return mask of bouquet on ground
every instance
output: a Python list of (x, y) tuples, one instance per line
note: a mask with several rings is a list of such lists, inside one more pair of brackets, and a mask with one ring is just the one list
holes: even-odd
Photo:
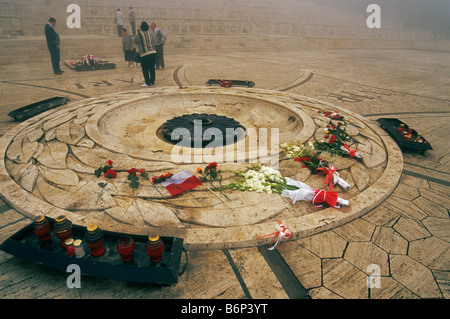
[(197, 168), (197, 172), (201, 175), (200, 179), (203, 183), (209, 182), (212, 187), (214, 188), (213, 182), (216, 181), (218, 182), (221, 188), (221, 189), (219, 189), (220, 193), (224, 196), (229, 200), (230, 200), (226, 194), (221, 191), (224, 188), (222, 184), (222, 174), (221, 176), (222, 171), (218, 168), (218, 166), (216, 162), (211, 162), (213, 163), (210, 163), (203, 169), (200, 167)]
[(321, 154), (320, 150), (319, 152), (314, 150), (314, 145), (311, 141), (307, 147), (301, 144), (297, 145), (290, 144), (286, 143), (279, 145), (288, 158), (294, 158), (294, 161), (299, 162), (303, 162), (303, 167), (307, 167), (311, 170), (312, 174), (325, 174), (325, 184), (329, 185), (330, 190), (333, 190), (333, 186), (337, 184), (341, 186), (343, 189), (347, 190), (351, 187), (347, 182), (340, 177), (336, 168), (332, 164), (325, 160), (320, 158), (319, 155)]
[(246, 191), (253, 191), (261, 193), (265, 192), (270, 194), (274, 192), (276, 193), (280, 193), (287, 188), (292, 189), (296, 189), (296, 187), (292, 188), (286, 184), (285, 178), (276, 170), (270, 167), (258, 165), (250, 168), (244, 172), (235, 172), (240, 180), (239, 182), (234, 182), (224, 186), (224, 188)]
[(173, 174), (169, 172), (165, 174), (161, 174), (159, 177), (153, 176), (152, 179), (152, 183), (155, 184), (159, 184), (163, 182), (164, 182), (173, 176)]
[(270, 167), (258, 165), (250, 168), (244, 172), (235, 172), (242, 181), (228, 184), (224, 188), (234, 189), (244, 191), (253, 191), (261, 193), (278, 193), (285, 197), (291, 198), (294, 204), (300, 200), (312, 202), (314, 206), (319, 206), (324, 203), (328, 206), (338, 208), (349, 205), (349, 201), (339, 198), (338, 192), (332, 191), (328, 191), (313, 189), (304, 183), (295, 181), (289, 178), (283, 177), (280, 172)]
[(145, 180), (149, 180), (148, 173), (143, 169), (139, 170), (139, 174), (140, 173), (138, 176), (138, 170), (134, 168), (131, 169), (127, 171), (128, 175), (127, 179), (130, 181), (130, 187), (133, 188), (139, 188), (140, 184), (139, 179), (141, 178)]
[(208, 182), (206, 181), (212, 182), (216, 180), (220, 183), (222, 181), (222, 177), (221, 175), (222, 171), (218, 168), (218, 166), (216, 162), (211, 162), (213, 163), (210, 163), (203, 169), (199, 167), (197, 168), (197, 172), (203, 176), (199, 179), (203, 181), (201, 182)]
[(104, 175), (105, 178), (115, 178), (117, 177), (117, 173), (112, 169), (113, 167), (113, 161), (109, 160), (105, 162), (105, 165), (100, 167), (96, 170), (95, 169), (94, 175), (98, 178)]
[(339, 208), (343, 206), (349, 206), (349, 201), (344, 199), (340, 198), (338, 193), (335, 191), (327, 191), (315, 189), (312, 188), (305, 183), (300, 182), (293, 180), (289, 178), (286, 178), (287, 185), (298, 188), (295, 190), (291, 190), (287, 188), (280, 194), (283, 196), (289, 198), (293, 201), (294, 205), (298, 201), (310, 201), (314, 206), (318, 207), (322, 207), (323, 202), (330, 207)]
[(362, 154), (355, 150), (351, 150), (348, 144), (352, 142), (353, 140), (350, 135), (346, 132), (346, 122), (343, 116), (338, 113), (337, 111), (333, 112), (327, 111), (320, 111), (319, 109), (318, 113), (323, 113), (324, 117), (328, 118), (328, 122), (325, 128), (323, 128), (325, 132), (324, 140), (320, 141), (315, 141), (313, 144), (315, 149), (327, 152), (334, 156), (346, 156), (353, 157), (362, 158)]

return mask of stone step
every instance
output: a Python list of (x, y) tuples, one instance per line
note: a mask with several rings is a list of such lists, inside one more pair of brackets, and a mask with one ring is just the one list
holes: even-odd
[[(269, 49), (273, 50), (312, 49), (369, 49), (373, 48), (396, 49), (411, 48), (414, 42), (413, 40), (354, 39), (326, 38), (282, 37), (252, 36), (223, 36), (217, 35), (213, 37), (203, 36), (178, 35), (169, 37), (165, 47), (166, 52), (206, 52), (210, 53), (226, 51), (259, 51)], [(83, 36), (62, 36), (62, 46), (61, 53), (62, 59), (78, 59), (86, 54), (92, 54), (105, 59), (122, 56), (122, 43), (121, 38), (114, 36), (102, 36), (87, 35)], [(22, 61), (39, 61), (48, 59), (48, 51), (44, 36), (34, 37), (24, 37), (13, 39), (0, 39), (0, 64), (10, 63), (16, 60), (19, 55)]]

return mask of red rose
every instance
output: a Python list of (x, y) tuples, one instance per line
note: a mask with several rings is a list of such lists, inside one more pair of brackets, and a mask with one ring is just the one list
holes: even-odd
[(106, 161), (106, 163), (108, 166), (112, 166), (113, 162), (111, 160), (107, 160), (109, 161)]
[(136, 175), (137, 171), (135, 168), (133, 168), (129, 170), (128, 173), (129, 174)]
[(111, 169), (107, 169), (107, 170), (104, 175), (106, 179), (107, 178), (115, 178), (117, 177), (117, 173), (113, 170)]
[(146, 170), (142, 169), (140, 171), (141, 174), (145, 173), (145, 171)]
[(152, 178), (152, 183), (155, 183), (156, 177), (154, 175)]
[(209, 164), (208, 167), (209, 168), (217, 168), (217, 163), (213, 162)]
[(335, 141), (335, 137), (336, 136), (332, 135), (329, 141), (329, 143), (333, 143)]
[(171, 173), (167, 173), (167, 175), (166, 173), (164, 177), (167, 179), (170, 177)]

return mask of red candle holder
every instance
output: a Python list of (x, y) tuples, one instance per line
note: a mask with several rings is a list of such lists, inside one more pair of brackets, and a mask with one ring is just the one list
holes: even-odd
[(50, 224), (47, 219), (42, 215), (38, 215), (40, 216), (35, 217), (33, 225), (33, 231), (36, 235), (39, 238), (40, 242), (44, 242), (50, 239)]
[(55, 223), (53, 231), (54, 231), (56, 235), (61, 241), (60, 243), (61, 247), (65, 248), (65, 240), (71, 237), (72, 235), (72, 222), (69, 220), (64, 216), (59, 216), (55, 219)]
[(75, 256), (75, 253), (74, 242), (73, 238), (69, 238), (65, 240), (65, 244), (68, 256)]
[(164, 244), (162, 240), (160, 239), (159, 235), (150, 235), (146, 244), (145, 248), (147, 253), (150, 257), (152, 262), (156, 263), (161, 261), (162, 259), (162, 255), (164, 251)]
[(132, 260), (133, 259), (133, 255), (135, 248), (135, 243), (133, 239), (131, 237), (127, 236), (124, 236), (120, 237), (116, 245), (116, 249), (117, 251), (121, 256), (123, 262), (127, 262)]
[(103, 255), (105, 252), (105, 248), (103, 247), (104, 237), (103, 232), (98, 228), (96, 224), (90, 224), (87, 228), (87, 232), (85, 238), (88, 245), (91, 249), (91, 256), (97, 257)]

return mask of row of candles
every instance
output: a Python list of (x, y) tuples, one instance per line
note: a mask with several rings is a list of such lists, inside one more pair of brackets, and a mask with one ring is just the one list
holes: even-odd
[[(85, 254), (82, 239), (73, 240), (72, 235), (72, 222), (64, 216), (58, 216), (55, 220), (53, 231), (60, 240), (60, 246), (66, 249), (68, 255), (80, 258), (84, 258)], [(103, 245), (104, 241), (104, 235), (101, 229), (95, 224), (90, 224), (87, 228), (85, 236), (85, 240), (90, 248), (90, 255), (94, 257), (98, 257), (105, 254), (105, 249)], [(145, 246), (145, 250), (150, 257), (152, 262), (157, 262), (161, 261), (164, 250), (164, 243), (158, 234), (149, 236)], [(124, 262), (132, 261), (135, 248), (135, 243), (132, 237), (126, 236), (121, 236), (116, 244), (116, 249)], [(33, 226), (33, 230), (35, 234), (41, 242), (47, 242), (51, 239), (50, 230), (51, 226), (47, 218), (43, 215), (39, 215), (34, 219)]]

